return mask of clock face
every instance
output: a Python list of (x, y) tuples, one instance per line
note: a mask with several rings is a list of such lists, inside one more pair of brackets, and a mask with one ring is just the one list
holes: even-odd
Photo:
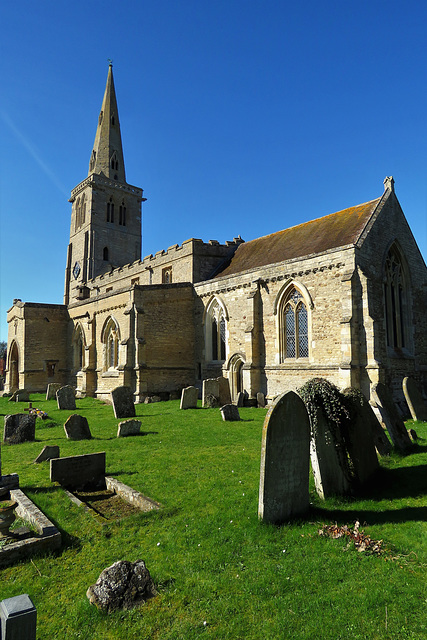
[(73, 275), (75, 279), (77, 279), (80, 273), (81, 268), (78, 262), (76, 262), (73, 268)]

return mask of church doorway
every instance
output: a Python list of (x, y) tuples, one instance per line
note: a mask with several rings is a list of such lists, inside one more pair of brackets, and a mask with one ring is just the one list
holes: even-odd
[(10, 382), (9, 387), (9, 391), (12, 392), (19, 388), (19, 356), (17, 343), (13, 342), (9, 352), (9, 380)]
[(244, 390), (243, 381), (243, 369), (244, 361), (243, 357), (239, 354), (234, 354), (231, 358), (229, 362), (229, 374), (230, 390), (233, 402), (237, 400), (237, 395)]

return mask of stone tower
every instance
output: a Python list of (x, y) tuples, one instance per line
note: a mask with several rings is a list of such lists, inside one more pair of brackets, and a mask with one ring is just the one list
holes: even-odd
[(91, 279), (114, 268), (133, 262), (141, 258), (141, 202), (145, 200), (142, 189), (130, 185), (126, 182), (124, 160), (117, 104), (111, 63), (110, 63), (105, 91), (89, 166), (88, 176), (71, 191), (72, 211), (65, 280), (64, 305), (89, 297)]

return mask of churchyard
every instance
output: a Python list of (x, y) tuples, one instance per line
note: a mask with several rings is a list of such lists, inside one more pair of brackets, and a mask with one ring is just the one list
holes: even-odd
[[(229, 639), (385, 639), (420, 639), (427, 636), (426, 609), (427, 422), (408, 421), (405, 426), (415, 428), (419, 438), (405, 455), (395, 451), (381, 458), (380, 469), (362, 491), (350, 497), (319, 498), (310, 474), (308, 514), (279, 526), (258, 521), (258, 502), (262, 433), (267, 409), (239, 407), (240, 421), (224, 422), (218, 408), (180, 410), (180, 400), (136, 405), (136, 419), (141, 421), (140, 434), (117, 438), (118, 425), (124, 418), (116, 418), (112, 406), (90, 398), (76, 399), (77, 410), (59, 410), (55, 398), (47, 401), (42, 394), (31, 394), (32, 405), (48, 414), (47, 420), (36, 419), (35, 441), (1, 445), (2, 474), (19, 473), (20, 487), (62, 534), (62, 548), (36, 555), (0, 570), (0, 600), (27, 593), (37, 608), (37, 639), (71, 638), (191, 640), (196, 638)], [(95, 509), (78, 506), (58, 483), (50, 482), (50, 462), (34, 463), (44, 446), (59, 446), (61, 458), (105, 452), (106, 475), (159, 503), (160, 509), (98, 509), (96, 496), (90, 503)], [(104, 614), (89, 603), (86, 592), (103, 570), (118, 560), (144, 560), (158, 594), (140, 608)], [(91, 437), (80, 440), (67, 439), (63, 424), (73, 412), (87, 419)], [(3, 437), (3, 415), (25, 412), (28, 402), (9, 403), (7, 398), (0, 398), (0, 432)], [(382, 543), (362, 546), (367, 536)]]

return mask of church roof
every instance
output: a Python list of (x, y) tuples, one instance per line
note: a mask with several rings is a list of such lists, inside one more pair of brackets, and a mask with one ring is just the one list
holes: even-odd
[(368, 202), (265, 236), (240, 244), (227, 266), (220, 272), (215, 274), (215, 278), (232, 275), (251, 269), (323, 252), (335, 248), (356, 244), (366, 225), (379, 204), (381, 197)]

